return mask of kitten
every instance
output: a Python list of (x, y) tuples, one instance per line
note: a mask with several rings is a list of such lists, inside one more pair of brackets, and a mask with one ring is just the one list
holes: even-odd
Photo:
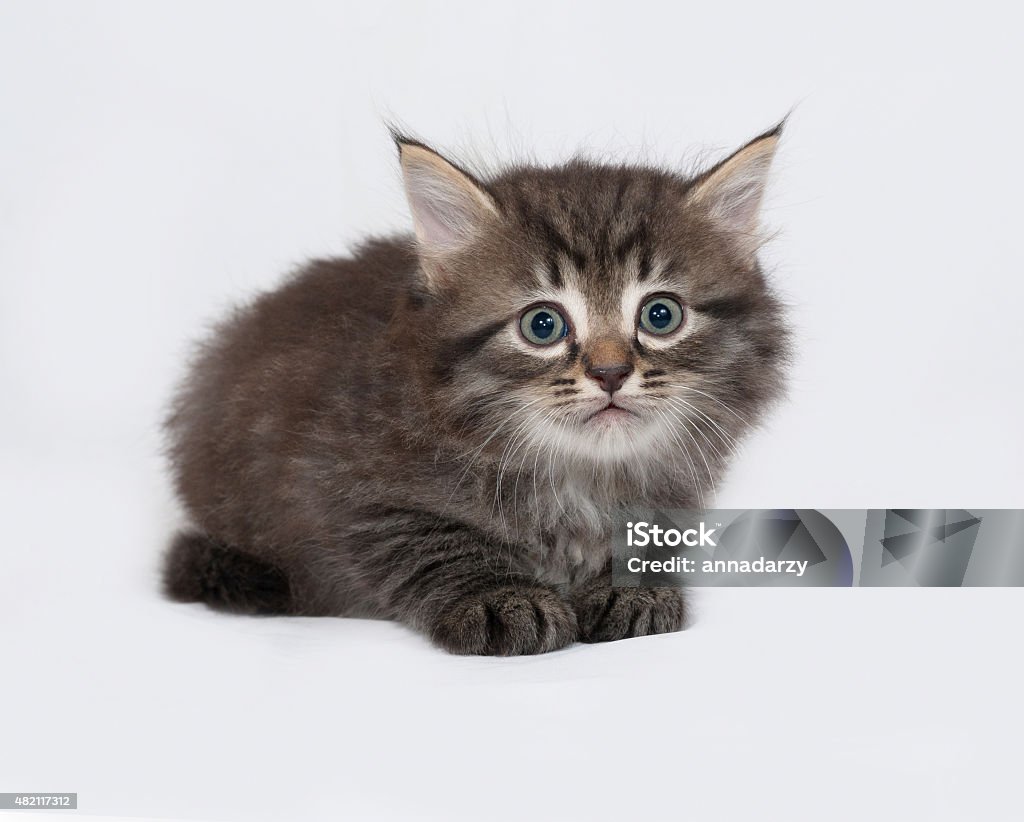
[(703, 174), (690, 178), (655, 168), (574, 161), (556, 168), (516, 167), (483, 181), (424, 144), (395, 134), (416, 236), (369, 240), (351, 258), (315, 261), (278, 288), (232, 314), (202, 347), (167, 422), (175, 484), (193, 525), (175, 538), (166, 557), (164, 584), (169, 597), (248, 613), (378, 616), (402, 621), (454, 653), (507, 655), (546, 652), (568, 645), (675, 631), (684, 626), (684, 600), (679, 590), (611, 588), (610, 515), (621, 506), (695, 507), (706, 502), (737, 441), (779, 394), (787, 346), (786, 325), (757, 263), (759, 206), (782, 126), (764, 133)]

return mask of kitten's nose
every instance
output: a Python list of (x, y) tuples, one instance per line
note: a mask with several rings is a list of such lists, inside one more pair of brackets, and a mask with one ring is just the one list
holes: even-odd
[(612, 394), (622, 386), (633, 370), (633, 366), (628, 363), (608, 366), (589, 366), (585, 372), (587, 376), (597, 381), (605, 392)]

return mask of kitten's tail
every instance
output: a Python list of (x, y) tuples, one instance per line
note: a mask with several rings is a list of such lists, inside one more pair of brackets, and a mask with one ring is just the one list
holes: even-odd
[(174, 538), (164, 558), (163, 575), (163, 589), (166, 596), (180, 602), (202, 602), (216, 609), (248, 614), (285, 614), (291, 612), (291, 599), (288, 579), (285, 573), (271, 564), (221, 544), (199, 532), (180, 532)]

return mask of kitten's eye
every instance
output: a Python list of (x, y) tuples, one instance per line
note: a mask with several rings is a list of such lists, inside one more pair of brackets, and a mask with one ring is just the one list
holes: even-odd
[(681, 304), (673, 298), (665, 296), (657, 296), (647, 301), (640, 310), (639, 323), (641, 328), (648, 333), (655, 335), (666, 335), (678, 329), (684, 320), (684, 310)]
[(551, 306), (543, 305), (530, 308), (520, 318), (520, 330), (525, 339), (534, 344), (543, 346), (550, 345), (567, 336), (568, 332), (568, 325), (558, 310)]

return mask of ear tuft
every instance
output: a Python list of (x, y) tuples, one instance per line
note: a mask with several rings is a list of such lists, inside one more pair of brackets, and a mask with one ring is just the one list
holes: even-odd
[(726, 231), (733, 235), (745, 252), (754, 253), (760, 243), (760, 210), (769, 174), (785, 121), (755, 138), (714, 167), (697, 178), (688, 195), (688, 202), (705, 209), (709, 216)]
[(476, 179), (429, 147), (393, 131), (392, 134), (398, 146), (405, 190), (412, 214), (417, 238), (422, 248), (432, 255), (454, 251), (463, 246), (475, 237), (486, 222), (497, 215), (497, 208), (492, 197)]

